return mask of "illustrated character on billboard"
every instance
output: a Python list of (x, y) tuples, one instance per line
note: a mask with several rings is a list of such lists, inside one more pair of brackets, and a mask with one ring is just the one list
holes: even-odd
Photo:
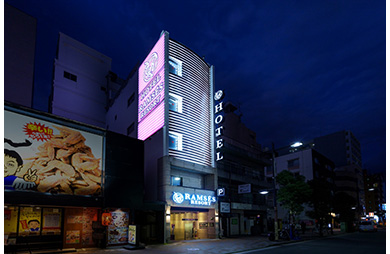
[[(36, 170), (27, 169), (29, 170), (27, 172), (22, 178), (15, 175), (19, 172), (23, 166), (23, 161), (21, 157), (17, 152), (12, 150), (4, 149), (4, 185), (5, 189), (14, 190), (26, 190), (34, 188), (37, 184), (35, 182), (38, 178), (36, 174)], [(31, 142), (27, 140), (23, 143), (14, 143), (6, 138), (4, 141), (14, 147), (27, 146), (31, 145)]]
[(30, 231), (33, 232), (38, 232), (40, 229), (40, 222), (38, 220), (34, 219), (29, 221), (28, 222), (28, 226)]

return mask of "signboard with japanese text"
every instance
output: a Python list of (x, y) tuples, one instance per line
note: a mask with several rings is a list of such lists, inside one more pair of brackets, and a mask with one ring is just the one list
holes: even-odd
[(240, 194), (247, 193), (251, 193), (251, 184), (244, 184), (242, 185), (238, 185), (238, 193)]
[(230, 213), (230, 203), (224, 202), (220, 202), (220, 212), (223, 213)]

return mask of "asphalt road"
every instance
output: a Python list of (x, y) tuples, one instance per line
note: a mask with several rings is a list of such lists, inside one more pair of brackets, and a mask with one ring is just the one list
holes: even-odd
[(325, 238), (276, 246), (257, 250), (241, 252), (239, 254), (272, 254), (337, 254), (386, 254), (386, 231), (377, 231), (379, 232), (363, 233), (355, 232), (357, 233), (338, 235), (339, 236)]

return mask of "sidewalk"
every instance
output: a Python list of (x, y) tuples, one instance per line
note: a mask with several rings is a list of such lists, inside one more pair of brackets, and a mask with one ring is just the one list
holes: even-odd
[[(314, 239), (318, 239), (320, 236), (314, 236), (310, 233), (307, 233), (299, 238), (301, 240), (279, 241), (277, 242), (268, 240), (268, 237), (264, 235), (260, 236), (244, 236), (237, 238), (209, 239), (181, 241), (171, 242), (173, 243), (152, 245), (145, 246), (145, 249), (137, 250), (128, 250), (121, 247), (115, 247), (104, 249), (93, 248), (87, 249), (78, 249), (76, 253), (83, 254), (97, 254), (110, 253), (114, 254), (118, 253), (139, 254), (147, 254), (151, 253), (158, 254), (170, 254), (174, 253), (187, 254), (225, 254), (257, 249), (283, 244), (285, 244)], [(38, 252), (33, 251), (32, 254), (45, 253), (49, 253), (50, 252)], [(335, 231), (333, 235), (338, 235), (342, 233)]]
[[(285, 244), (301, 241), (315, 239), (319, 238), (319, 236), (312, 236), (310, 232), (304, 235), (302, 235), (300, 240), (280, 241), (277, 242), (273, 241), (269, 241), (267, 236), (245, 236), (237, 238), (209, 239), (183, 241), (179, 241), (167, 244), (151, 245), (147, 246), (142, 250), (128, 250), (121, 248), (110, 248), (102, 250), (101, 249), (89, 250), (79, 250), (78, 253), (130, 253), (138, 254), (140, 253), (147, 254), (151, 253), (160, 254), (185, 253), (186, 254), (223, 254), (234, 253), (243, 251), (263, 248), (276, 245)], [(342, 233), (336, 231), (333, 235), (338, 235)]]

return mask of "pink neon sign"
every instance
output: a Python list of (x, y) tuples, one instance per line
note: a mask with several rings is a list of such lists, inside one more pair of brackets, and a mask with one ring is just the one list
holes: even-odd
[(138, 139), (142, 140), (146, 139), (160, 129), (164, 124), (164, 117), (165, 107), (164, 107), (165, 91), (165, 34), (163, 34), (140, 67), (138, 75), (138, 94), (139, 98), (138, 107)]

